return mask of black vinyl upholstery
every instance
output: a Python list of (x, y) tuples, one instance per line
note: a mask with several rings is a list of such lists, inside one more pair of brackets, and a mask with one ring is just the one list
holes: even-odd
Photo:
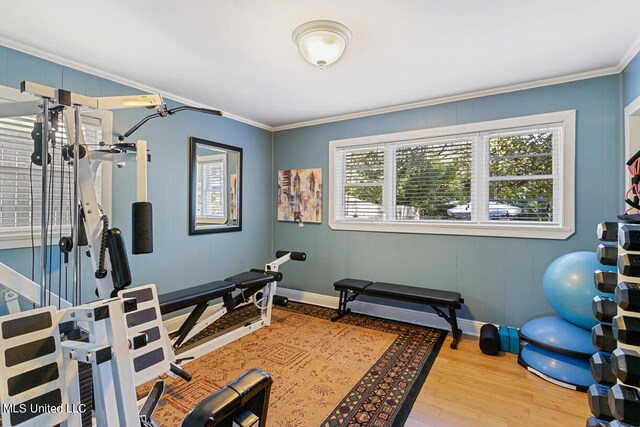
[(374, 282), (365, 280), (353, 279), (349, 278), (345, 278), (334, 283), (335, 290), (346, 290), (362, 292), (366, 288)]
[(272, 275), (263, 273), (248, 271), (247, 272), (243, 272), (227, 278), (226, 277), (225, 281), (234, 283), (238, 289), (242, 289), (258, 287), (263, 287), (269, 283), (273, 282), (276, 279)]
[(450, 306), (459, 308), (463, 300), (461, 294), (457, 292), (423, 288), (417, 287), (380, 282), (376, 282), (366, 287), (365, 294), (373, 296), (378, 296), (395, 299), (410, 300), (418, 303), (429, 304), (434, 304), (440, 306)]
[(158, 296), (161, 312), (163, 314), (171, 313), (178, 310), (202, 303), (217, 298), (221, 297), (232, 292), (236, 289), (236, 284), (228, 281), (216, 281), (160, 295)]

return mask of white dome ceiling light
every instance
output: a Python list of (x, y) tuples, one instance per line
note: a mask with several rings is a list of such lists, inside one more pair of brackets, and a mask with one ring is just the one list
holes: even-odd
[(292, 40), (298, 47), (305, 59), (321, 69), (336, 62), (342, 55), (346, 47), (350, 42), (352, 36), (350, 30), (345, 26), (337, 22), (325, 20), (318, 20), (305, 23), (299, 26), (293, 31)]

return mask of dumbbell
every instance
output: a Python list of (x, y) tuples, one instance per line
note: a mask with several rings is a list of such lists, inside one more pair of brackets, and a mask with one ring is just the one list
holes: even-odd
[(608, 408), (616, 419), (625, 423), (636, 425), (640, 425), (640, 392), (635, 388), (618, 384), (611, 387), (608, 392)]
[(613, 318), (611, 327), (615, 339), (620, 342), (631, 345), (640, 345), (640, 318), (622, 315), (618, 315)]
[(617, 344), (616, 340), (613, 335), (612, 326), (608, 324), (599, 323), (592, 328), (592, 341), (594, 346), (599, 350), (606, 352), (611, 352), (617, 348)]
[(636, 254), (631, 254), (627, 253), (619, 256), (618, 259), (617, 265), (619, 273), (627, 276), (640, 277), (640, 255)]
[(596, 251), (597, 260), (602, 264), (607, 265), (615, 266), (617, 261), (618, 255), (618, 250), (617, 246), (613, 246), (601, 244), (599, 244)]
[(611, 356), (611, 371), (615, 377), (627, 385), (638, 387), (640, 386), (640, 354), (633, 350), (627, 349), (619, 348), (614, 350)]
[(597, 270), (594, 273), (594, 285), (596, 289), (602, 292), (609, 293), (614, 293), (615, 288), (618, 282), (617, 277), (617, 272)]
[(598, 240), (602, 241), (615, 242), (618, 240), (618, 222), (601, 222), (597, 227), (597, 236)]
[(620, 282), (615, 289), (615, 300), (619, 307), (628, 311), (640, 311), (640, 283), (626, 282)]
[(608, 297), (598, 295), (593, 298), (592, 303), (592, 311), (597, 320), (603, 322), (610, 323), (612, 319), (617, 313), (617, 306), (614, 300)]
[(620, 227), (620, 231), (617, 236), (619, 245), (624, 249), (630, 251), (640, 251), (640, 228), (636, 225), (625, 224)]
[(615, 419), (614, 415), (609, 406), (608, 394), (611, 387), (599, 384), (593, 384), (588, 388), (587, 393), (589, 406), (592, 413), (598, 419), (609, 421)]
[(615, 385), (617, 381), (616, 375), (612, 372), (611, 355), (599, 352), (593, 355), (590, 360), (590, 365), (592, 376), (598, 383), (610, 386)]

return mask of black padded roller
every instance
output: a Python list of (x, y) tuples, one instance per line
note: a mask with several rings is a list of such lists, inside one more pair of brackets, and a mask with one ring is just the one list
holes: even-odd
[(596, 289), (602, 292), (609, 293), (614, 293), (615, 288), (618, 282), (617, 279), (617, 272), (597, 270), (594, 273), (594, 285)]
[(305, 261), (306, 259), (306, 253), (302, 252), (284, 251), (278, 250), (280, 251), (276, 251), (276, 258), (279, 258), (288, 254), (289, 252), (291, 260), (301, 261)]
[(117, 228), (111, 228), (108, 233), (108, 239), (107, 241), (112, 269), (112, 277), (115, 290), (123, 289), (130, 285), (132, 281), (131, 273), (128, 261), (124, 239), (122, 232)]
[(132, 204), (132, 254), (147, 254), (153, 252), (153, 219), (152, 204), (149, 202), (136, 202)]
[(640, 283), (626, 282), (623, 281), (618, 284), (615, 289), (615, 299), (618, 306), (624, 310), (629, 311), (640, 312)]
[(614, 317), (617, 313), (617, 306), (614, 300), (608, 297), (598, 295), (593, 298), (592, 303), (592, 311), (595, 318), (602, 322), (610, 323)]
[(597, 238), (601, 241), (616, 242), (618, 239), (618, 222), (601, 222), (597, 227)]
[(496, 355), (500, 350), (500, 339), (498, 330), (495, 325), (491, 324), (486, 324), (481, 327), (479, 342), (479, 345), (482, 353), (489, 355)]

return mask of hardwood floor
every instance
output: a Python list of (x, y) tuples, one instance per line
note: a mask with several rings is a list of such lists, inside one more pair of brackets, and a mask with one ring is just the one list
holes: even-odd
[(530, 426), (584, 427), (587, 418), (591, 415), (585, 393), (577, 392), (554, 385), (536, 376), (517, 364), (517, 355), (501, 353), (498, 357), (481, 354), (476, 337), (463, 337), (457, 350), (450, 349), (451, 336), (445, 342), (421, 390), (405, 425), (409, 427), (469, 427), (488, 426), (495, 427)]

